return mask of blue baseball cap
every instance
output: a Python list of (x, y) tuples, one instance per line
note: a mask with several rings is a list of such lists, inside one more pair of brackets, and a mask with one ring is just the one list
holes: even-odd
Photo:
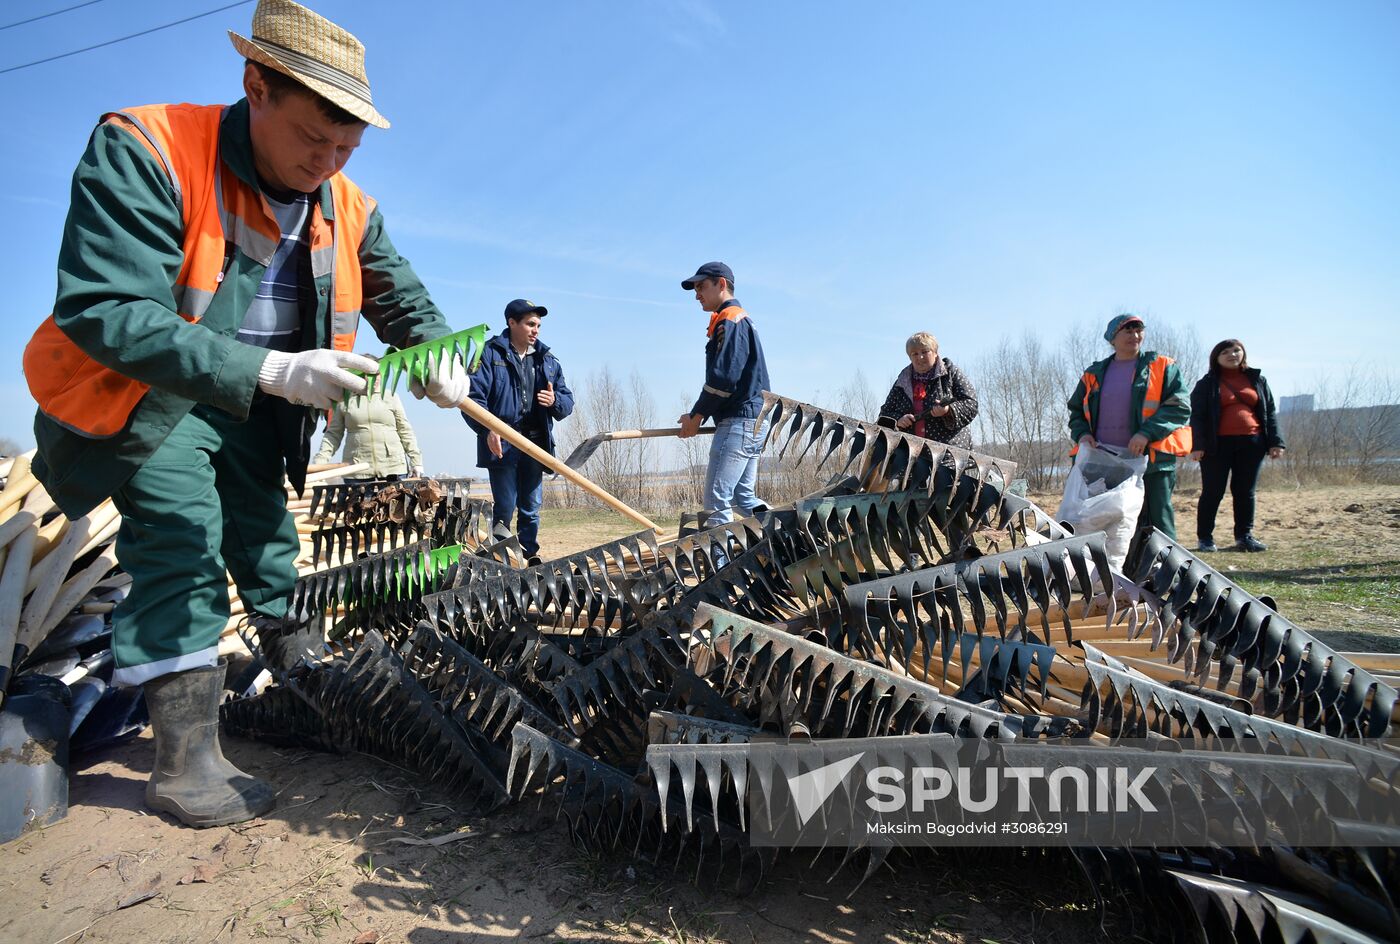
[(685, 291), (693, 290), (697, 283), (706, 279), (717, 278), (723, 278), (727, 280), (730, 290), (734, 289), (734, 277), (731, 269), (724, 263), (715, 261), (706, 263), (700, 267), (693, 276), (681, 282), (681, 286)]
[(535, 314), (541, 317), (548, 315), (547, 307), (537, 305), (528, 299), (514, 299), (505, 306), (505, 315), (507, 319), (519, 321), (531, 314)]
[(1110, 320), (1104, 334), (1104, 339), (1111, 344), (1116, 334), (1124, 327), (1133, 324), (1146, 326), (1142, 318), (1133, 314), (1120, 314)]

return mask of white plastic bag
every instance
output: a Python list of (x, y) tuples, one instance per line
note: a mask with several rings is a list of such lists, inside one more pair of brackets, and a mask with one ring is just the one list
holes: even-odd
[(1147, 455), (1133, 459), (1113, 446), (1080, 447), (1065, 485), (1063, 497), (1057, 517), (1080, 534), (1104, 531), (1109, 561), (1116, 571), (1121, 571), (1144, 499), (1144, 477), (1148, 461)]

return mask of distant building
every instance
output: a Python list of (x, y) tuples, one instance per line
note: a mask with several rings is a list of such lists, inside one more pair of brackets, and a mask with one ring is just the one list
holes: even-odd
[(1278, 403), (1278, 414), (1285, 414), (1311, 412), (1315, 409), (1315, 396), (1311, 394), (1280, 397)]

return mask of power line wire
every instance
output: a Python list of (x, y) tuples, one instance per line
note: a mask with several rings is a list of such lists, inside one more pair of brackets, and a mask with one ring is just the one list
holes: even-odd
[(0, 75), (28, 68), (108, 46), (166, 29), (220, 12), (253, 2), (253, 0), (238, 0), (232, 3), (178, 20), (100, 43), (15, 66), (0, 69)]
[(0, 26), (0, 31), (31, 23), (75, 10), (103, 1), (101, 0), (86, 0), (86, 2), (81, 3), (58, 10), (25, 19)]

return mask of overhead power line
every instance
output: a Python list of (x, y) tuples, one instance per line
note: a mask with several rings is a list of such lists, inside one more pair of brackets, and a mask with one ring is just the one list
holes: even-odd
[(0, 75), (28, 68), (112, 45), (156, 32), (253, 2), (253, 0), (237, 0), (231, 3), (197, 14), (124, 36), (78, 49), (22, 64), (0, 69)]
[(86, 2), (80, 3), (58, 10), (3, 25), (0, 25), (0, 31), (35, 22), (85, 7), (90, 6), (103, 0), (86, 0)]

